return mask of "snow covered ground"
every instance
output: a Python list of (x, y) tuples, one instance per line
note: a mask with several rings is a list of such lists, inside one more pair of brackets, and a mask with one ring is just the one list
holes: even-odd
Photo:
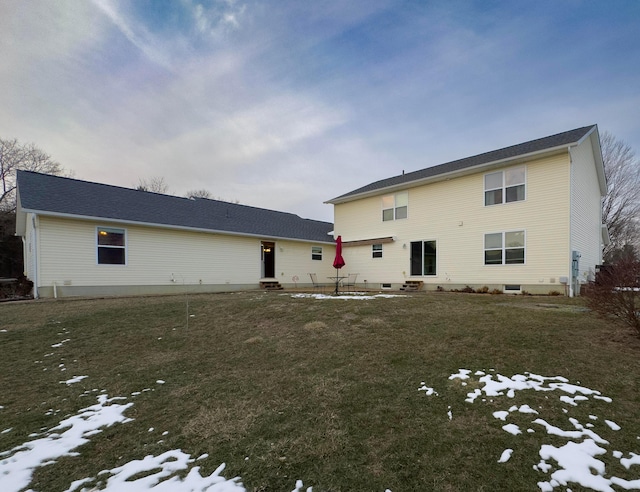
[[(537, 485), (542, 492), (551, 492), (557, 488), (567, 492), (573, 483), (598, 492), (615, 492), (614, 485), (623, 490), (640, 490), (640, 454), (626, 450), (610, 449), (610, 443), (599, 434), (621, 430), (621, 425), (602, 416), (590, 414), (588, 422), (581, 422), (570, 414), (573, 408), (593, 402), (611, 403), (611, 399), (598, 391), (573, 383), (560, 376), (549, 377), (528, 373), (505, 376), (494, 371), (461, 369), (448, 379), (476, 389), (466, 394), (465, 404), (480, 405), (484, 402), (505, 401), (504, 409), (491, 413), (497, 425), (513, 436), (514, 445), (495, 457), (497, 463), (507, 463), (518, 450), (517, 444), (529, 435), (540, 432), (567, 440), (561, 447), (547, 444), (541, 446), (537, 457), (531, 456), (531, 466), (541, 475)], [(158, 387), (142, 389), (126, 397), (108, 397), (106, 390), (95, 389), (83, 392), (82, 396), (96, 399), (96, 403), (80, 410), (77, 414), (63, 419), (53, 428), (29, 436), (33, 439), (0, 454), (0, 489), (4, 492), (18, 492), (28, 487), (36, 468), (53, 465), (60, 457), (80, 455), (82, 445), (88, 443), (93, 436), (112, 426), (124, 426), (133, 420), (124, 415), (134, 404), (135, 397), (147, 391), (156, 391), (166, 381), (156, 380)], [(109, 470), (102, 471), (95, 477), (84, 477), (71, 482), (66, 492), (87, 492), (95, 490), (96, 483), (105, 490), (112, 492), (138, 492), (152, 490), (156, 492), (240, 492), (245, 490), (240, 477), (223, 478), (224, 462), (209, 476), (203, 476), (197, 463), (208, 455), (193, 457), (179, 449), (173, 449), (156, 456), (149, 455)], [(557, 398), (564, 405), (563, 412), (567, 420), (564, 428), (547, 423), (542, 408), (533, 408), (517, 400), (526, 391), (548, 392), (547, 398)], [(601, 458), (609, 452), (625, 469), (634, 471), (631, 480), (608, 474)], [(443, 398), (443, 389), (433, 388), (421, 382), (416, 398)], [(317, 299), (374, 299), (380, 295), (325, 296), (316, 294)], [(59, 382), (70, 386), (89, 378), (85, 376), (76, 376)], [(294, 492), (313, 491), (299, 479), (293, 488)], [(12, 428), (1, 429), (2, 413), (4, 406), (0, 405), (0, 433), (10, 433)], [(445, 419), (456, 419), (450, 404)], [(66, 339), (52, 347), (57, 348), (72, 340)], [(187, 472), (184, 478), (177, 476), (177, 472)], [(524, 417), (528, 425), (517, 424), (514, 420), (521, 423)], [(48, 409), (53, 415), (58, 411)]]

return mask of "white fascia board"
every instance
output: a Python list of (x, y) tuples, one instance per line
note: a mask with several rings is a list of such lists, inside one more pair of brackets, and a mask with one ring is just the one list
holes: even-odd
[(602, 198), (606, 195), (608, 188), (606, 177), (604, 169), (604, 165), (600, 143), (599, 132), (596, 124), (573, 146), (577, 146), (583, 143), (587, 139), (589, 139), (594, 157), (599, 184), (600, 191)]
[(567, 144), (530, 153), (502, 159), (466, 168), (461, 170), (438, 174), (430, 177), (409, 181), (399, 184), (385, 187), (338, 199), (333, 199), (322, 203), (335, 205), (367, 197), (380, 195), (394, 191), (420, 186), (426, 184), (455, 178), (476, 173), (480, 171), (523, 162), (545, 155), (551, 155), (567, 151), (571, 147), (577, 145), (575, 144)]
[(24, 237), (26, 233), (26, 220), (27, 212), (22, 209), (21, 204), (19, 189), (16, 189), (16, 228), (15, 235)]
[(294, 242), (313, 243), (335, 244), (335, 242), (330, 240), (316, 240), (295, 238), (247, 233), (201, 228), (144, 222), (104, 217), (78, 215), (27, 209), (22, 210), (26, 213), (34, 213), (43, 216), (64, 218), (80, 220), (108, 222), (118, 224), (139, 226), (171, 230), (176, 230), (214, 234), (242, 237), (253, 237), (263, 239), (285, 240)]

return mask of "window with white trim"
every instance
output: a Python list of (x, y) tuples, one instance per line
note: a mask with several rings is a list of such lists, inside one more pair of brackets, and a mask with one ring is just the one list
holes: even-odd
[(97, 227), (97, 260), (98, 264), (126, 265), (126, 231), (123, 229), (104, 227)]
[(322, 247), (314, 246), (312, 248), (312, 260), (322, 260)]
[(383, 256), (383, 245), (381, 244), (373, 244), (372, 247), (372, 258), (382, 258)]
[(526, 184), (526, 169), (524, 165), (512, 168), (483, 175), (484, 177), (485, 206), (525, 200)]
[(403, 192), (392, 195), (382, 196), (382, 220), (387, 221), (403, 219), (407, 218), (408, 214), (408, 192)]
[(525, 264), (525, 231), (521, 230), (519, 231), (512, 231), (484, 234), (484, 265), (492, 265)]
[(436, 241), (430, 240), (432, 241), (418, 241), (410, 243), (410, 274), (413, 276), (435, 276), (437, 273), (437, 254)]

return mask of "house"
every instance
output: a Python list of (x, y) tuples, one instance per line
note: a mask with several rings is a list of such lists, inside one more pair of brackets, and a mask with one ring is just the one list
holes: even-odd
[(200, 198), (190, 199), (18, 170), (16, 229), (24, 244), (25, 275), (34, 281), (34, 297), (88, 296), (206, 292), (252, 289), (264, 285), (290, 285), (310, 283), (309, 273), (316, 273), (320, 280), (332, 275), (335, 246), (331, 223), (305, 219), (293, 214)]
[(358, 282), (369, 287), (395, 289), (411, 284), (429, 289), (461, 289), (465, 287), (497, 289), (504, 292), (559, 293), (573, 296), (579, 294), (580, 285), (594, 278), (596, 268), (602, 261), (602, 249), (609, 236), (602, 222), (601, 201), (607, 190), (597, 125), (577, 129), (371, 183), (325, 202), (334, 205), (334, 232), (342, 237), (347, 271), (359, 273)]

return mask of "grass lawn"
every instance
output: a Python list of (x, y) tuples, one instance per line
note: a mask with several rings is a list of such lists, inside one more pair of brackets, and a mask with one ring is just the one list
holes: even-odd
[[(277, 292), (246, 292), (242, 293), (123, 299), (42, 301), (0, 304), (0, 451), (5, 453), (49, 432), (64, 419), (95, 403), (98, 394), (126, 397), (117, 403), (133, 403), (123, 414), (133, 420), (103, 429), (71, 455), (35, 469), (30, 487), (39, 492), (68, 490), (73, 481), (93, 476), (87, 487), (106, 482), (98, 474), (141, 458), (179, 449), (193, 457), (208, 455), (197, 462), (204, 477), (226, 462), (225, 478), (239, 477), (248, 491), (291, 491), (299, 478), (314, 491), (452, 491), (541, 490), (537, 482), (547, 482), (558, 464), (550, 458), (548, 471), (539, 470), (541, 446), (583, 441), (550, 434), (535, 419), (575, 432), (574, 418), (608, 442), (598, 459), (606, 465), (606, 477), (640, 480), (640, 462), (626, 469), (618, 458), (640, 454), (640, 341), (630, 329), (609, 323), (584, 310), (581, 300), (561, 297), (499, 296), (445, 293), (418, 293), (399, 297), (358, 300), (299, 298)], [(482, 387), (480, 371), (492, 376), (536, 375), (566, 378), (571, 384), (599, 392), (611, 402), (588, 395), (570, 404), (559, 396), (575, 397), (578, 393), (529, 390), (466, 401), (470, 392)], [(492, 413), (528, 404), (538, 415), (512, 411), (503, 422)], [(507, 423), (517, 424), (523, 433), (515, 435), (502, 428)], [(450, 378), (461, 369), (471, 370), (468, 379)], [(592, 490), (572, 483), (556, 490)], [(514, 449), (509, 461), (498, 463), (505, 449)], [(76, 376), (88, 376), (71, 384), (63, 383)], [(429, 396), (422, 385), (438, 392)]]

